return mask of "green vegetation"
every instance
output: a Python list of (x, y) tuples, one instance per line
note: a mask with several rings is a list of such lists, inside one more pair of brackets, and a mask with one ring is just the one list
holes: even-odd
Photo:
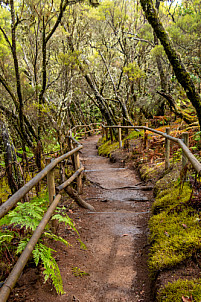
[[(98, 143), (98, 151), (99, 155), (110, 157), (110, 154), (119, 148), (119, 142), (114, 141), (112, 144), (110, 140), (108, 141), (107, 142), (105, 137), (103, 138), (101, 138)], [(143, 135), (143, 133), (141, 130), (140, 132), (136, 131), (131, 131), (122, 141), (123, 146), (126, 139), (127, 140), (135, 139)]]
[[(9, 272), (17, 258), (17, 255), (23, 251), (34, 231), (37, 227), (48, 207), (48, 197), (46, 193), (40, 195), (40, 197), (34, 198), (28, 203), (18, 203), (16, 208), (0, 220), (0, 247), (1, 269), (0, 281), (4, 280), (6, 276)], [(52, 233), (48, 225), (47, 225), (46, 229), (33, 251), (33, 259), (36, 266), (41, 263), (43, 267), (44, 280), (45, 282), (50, 278), (58, 294), (63, 294), (64, 292), (60, 272), (53, 255), (56, 251), (50, 248), (47, 244), (47, 240), (48, 238), (59, 241), (67, 246), (71, 245), (63, 238)], [(67, 209), (58, 207), (55, 214), (52, 218), (52, 220), (57, 220), (61, 223), (63, 223), (74, 231), (78, 235), (78, 240), (81, 244), (81, 248), (86, 248), (80, 239), (79, 234), (75, 227), (73, 222), (64, 211)], [(3, 259), (8, 259), (5, 263)]]
[(109, 157), (111, 153), (112, 152), (118, 149), (119, 145), (119, 144), (120, 143), (116, 142), (111, 143), (110, 139), (109, 141), (103, 143), (98, 149), (99, 156), (100, 155)]
[(183, 188), (182, 189), (179, 183), (178, 185), (178, 180), (176, 184), (173, 183), (171, 187), (169, 189), (165, 189), (161, 191), (158, 193), (152, 206), (152, 210), (153, 214), (157, 214), (163, 211), (169, 211), (169, 208), (173, 206), (174, 207), (187, 202), (190, 198), (192, 192), (192, 188), (188, 184), (184, 184)]
[(72, 267), (72, 271), (74, 276), (76, 277), (80, 276), (78, 277), (88, 276), (91, 274), (87, 273), (84, 271), (77, 267)]
[(197, 301), (195, 302), (201, 301), (201, 279), (183, 280), (180, 279), (172, 283), (168, 283), (165, 287), (160, 290), (157, 297), (157, 302), (177, 302), (181, 301), (182, 297), (189, 299), (185, 301)]
[(128, 136), (127, 136), (122, 140), (125, 141), (127, 139), (131, 140), (132, 139), (136, 139), (142, 136), (143, 136), (143, 131), (137, 131), (133, 130), (135, 131), (131, 131)]

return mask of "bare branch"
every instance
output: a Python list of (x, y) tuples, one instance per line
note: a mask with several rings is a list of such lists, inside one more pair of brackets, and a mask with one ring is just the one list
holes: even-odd
[(18, 107), (18, 103), (14, 94), (6, 81), (2, 76), (1, 74), (0, 77), (0, 83), (2, 83), (2, 84), (7, 91), (11, 97), (16, 107)]
[(45, 40), (45, 43), (47, 43), (54, 33), (60, 23), (63, 16), (63, 14), (68, 4), (71, 4), (67, 1), (69, 0), (65, 0), (63, 5), (63, 0), (61, 0), (60, 9), (60, 11), (57, 19), (52, 29), (48, 35)]
[(10, 42), (6, 33), (2, 27), (0, 25), (0, 29), (3, 34), (4, 37), (10, 48), (12, 49), (12, 47), (11, 42)]

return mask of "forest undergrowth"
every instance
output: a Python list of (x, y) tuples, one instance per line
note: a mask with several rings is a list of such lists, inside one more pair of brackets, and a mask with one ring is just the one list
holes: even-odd
[[(0, 220), (0, 287), (2, 287), (18, 259), (21, 253), (22, 253), (31, 237), (41, 221), (49, 206), (49, 201), (47, 189), (44, 188), (36, 197), (30, 198), (29, 202), (18, 202), (17, 206)], [(42, 271), (44, 282), (49, 281), (55, 289), (58, 294), (64, 294), (63, 283), (59, 268), (56, 259), (57, 251), (51, 246), (54, 246), (53, 242), (58, 241), (70, 248), (71, 244), (61, 236), (54, 233), (51, 227), (51, 221), (56, 221), (60, 224), (64, 224), (65, 228), (76, 235), (77, 240), (80, 244), (80, 248), (85, 249), (85, 247), (83, 243), (72, 219), (68, 215), (70, 203), (67, 205), (60, 205), (56, 208), (55, 212), (38, 242), (35, 246), (31, 257), (26, 266), (29, 267), (36, 266)]]

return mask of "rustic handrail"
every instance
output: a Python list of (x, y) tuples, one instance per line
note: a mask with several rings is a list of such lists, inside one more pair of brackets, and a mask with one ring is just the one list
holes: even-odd
[(84, 125), (75, 125), (75, 126), (70, 129), (73, 130), (80, 127), (89, 127), (93, 125), (101, 125), (101, 121), (100, 123), (92, 123)]
[(87, 133), (90, 133), (94, 131), (101, 130), (99, 129), (91, 129), (87, 131), (86, 128), (90, 128), (88, 127), (95, 125), (100, 125), (100, 127), (102, 123), (100, 122), (98, 123), (91, 123), (87, 125), (76, 125), (73, 127), (72, 127), (70, 131), (71, 131), (71, 133), (77, 129), (78, 128), (85, 128), (85, 129), (84, 133), (76, 133), (79, 134), (84, 134), (86, 136)]
[(71, 177), (62, 184), (57, 187), (56, 188), (57, 192), (59, 192), (63, 190), (75, 180), (84, 169), (83, 165), (82, 167), (77, 170)]
[(191, 163), (194, 168), (199, 175), (201, 174), (201, 164), (197, 159), (191, 152), (187, 146), (185, 144), (182, 139), (176, 138), (169, 135), (165, 133), (145, 126), (124, 126), (118, 125), (110, 126), (104, 125), (102, 124), (103, 129), (112, 128), (123, 129), (121, 128), (128, 129), (137, 129), (135, 130), (141, 129), (145, 130), (155, 133), (164, 137), (168, 140), (170, 140), (179, 144), (185, 155)]
[(33, 178), (26, 184), (15, 193), (4, 203), (0, 206), (0, 218), (1, 218), (6, 214), (7, 214), (9, 210), (13, 208), (13, 206), (27, 194), (34, 186), (38, 184), (40, 180), (41, 180), (59, 163), (65, 159), (66, 159), (84, 147), (81, 145), (78, 146), (78, 147), (59, 157), (54, 160), (41, 171)]

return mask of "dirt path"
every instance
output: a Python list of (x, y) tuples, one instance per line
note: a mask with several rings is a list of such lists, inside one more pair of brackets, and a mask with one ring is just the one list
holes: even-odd
[[(26, 293), (21, 301), (60, 301), (101, 302), (105, 301), (150, 302), (150, 286), (146, 264), (147, 256), (147, 221), (149, 214), (149, 202), (147, 197), (141, 191), (129, 189), (140, 182), (133, 170), (121, 167), (119, 163), (111, 164), (108, 159), (98, 156), (96, 146), (98, 136), (93, 136), (82, 142), (84, 146), (81, 157), (82, 162), (86, 169), (87, 179), (91, 181), (91, 185), (85, 188), (83, 198), (97, 208), (95, 213), (80, 208), (71, 215), (76, 222), (83, 241), (87, 246), (87, 251), (82, 250), (73, 237), (69, 241), (74, 244), (73, 249), (61, 248), (57, 258), (61, 271), (64, 284), (65, 295), (61, 296), (56, 296), (55, 292), (50, 290), (50, 285), (46, 284), (41, 286), (38, 278), (33, 284), (30, 291)], [(77, 267), (89, 274), (82, 277), (75, 277), (72, 272), (72, 267)], [(15, 291), (14, 296), (19, 295), (20, 291)], [(29, 279), (25, 275), (24, 282)], [(60, 231), (64, 236), (64, 230)], [(32, 271), (32, 280), (34, 279)]]

